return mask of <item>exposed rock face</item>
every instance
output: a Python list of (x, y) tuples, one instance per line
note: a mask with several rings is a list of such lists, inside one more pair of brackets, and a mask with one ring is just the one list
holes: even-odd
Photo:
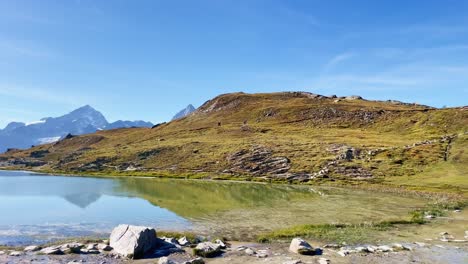
[(307, 255), (314, 255), (315, 253), (315, 249), (308, 243), (304, 240), (300, 238), (294, 238), (291, 242), (289, 249), (290, 251), (298, 254)]
[(288, 172), (291, 167), (290, 160), (286, 157), (274, 156), (271, 150), (265, 147), (261, 146), (254, 146), (248, 150), (241, 150), (232, 154), (227, 158), (231, 165), (231, 171), (241, 173), (246, 173), (254, 175), (281, 174)]
[(147, 227), (139, 226), (124, 225), (120, 225), (113, 229), (110, 238), (110, 245), (115, 251), (117, 253), (123, 256), (131, 258), (141, 258), (145, 254), (156, 247), (158, 242), (155, 229)]

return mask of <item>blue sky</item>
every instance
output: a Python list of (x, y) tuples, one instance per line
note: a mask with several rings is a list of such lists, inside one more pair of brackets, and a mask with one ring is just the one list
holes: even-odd
[(155, 122), (168, 120), (176, 112), (190, 103), (196, 106), (219, 94), (238, 91), (251, 92), (269, 92), (291, 90), (308, 91), (328, 95), (334, 94), (345, 95), (358, 94), (370, 99), (394, 99), (437, 106), (458, 106), (468, 104), (468, 1), (402, 1), (236, 0), (165, 0), (112, 0), (39, 1), (1, 0), (0, 5), (0, 128), (12, 121), (33, 121), (42, 117), (61, 115), (87, 103), (102, 112), (111, 121), (118, 119), (142, 119)]

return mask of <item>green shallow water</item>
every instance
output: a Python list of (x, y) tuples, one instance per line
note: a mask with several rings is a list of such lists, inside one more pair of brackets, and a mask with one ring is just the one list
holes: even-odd
[(220, 235), (239, 238), (250, 238), (261, 232), (301, 224), (344, 223), (357, 223), (406, 218), (409, 212), (424, 205), (428, 200), (385, 193), (338, 188), (232, 182), (142, 178), (105, 178), (50, 176), (33, 174), (25, 172), (12, 172), (0, 171), (0, 211), (5, 212), (0, 219), (0, 244), (13, 244), (28, 243), (70, 236), (91, 235), (106, 235), (116, 224), (125, 223), (153, 226), (160, 230), (181, 231), (191, 230), (208, 235)]

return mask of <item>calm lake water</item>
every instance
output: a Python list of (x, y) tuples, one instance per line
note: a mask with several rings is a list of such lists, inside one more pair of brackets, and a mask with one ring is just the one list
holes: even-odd
[(38, 243), (55, 239), (80, 236), (98, 236), (107, 235), (115, 225), (123, 223), (151, 226), (158, 230), (179, 231), (190, 230), (208, 235), (213, 234), (235, 237), (249, 237), (260, 232), (300, 224), (339, 223), (352, 223), (376, 221), (406, 217), (409, 211), (424, 205), (427, 201), (420, 199), (380, 193), (336, 188), (248, 183), (158, 179), (150, 178), (105, 178), (50, 176), (24, 172), (0, 171), (0, 244), (16, 245)]

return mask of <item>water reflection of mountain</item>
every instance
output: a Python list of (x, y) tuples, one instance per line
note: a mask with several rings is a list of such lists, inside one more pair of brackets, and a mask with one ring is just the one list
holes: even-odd
[(41, 175), (30, 175), (29, 173), (19, 174), (17, 173), (13, 176), (2, 177), (0, 173), (0, 195), (5, 196), (56, 196), (64, 198), (67, 201), (81, 208), (85, 208), (89, 206), (93, 203), (99, 200), (102, 195), (118, 195), (114, 192), (116, 182), (111, 179), (88, 178), (80, 177), (47, 176)]
[(273, 185), (226, 182), (216, 182), (185, 180), (162, 180), (139, 178), (126, 178), (124, 179), (119, 179), (119, 184), (117, 188), (117, 192), (139, 197), (144, 199), (157, 206), (165, 208), (185, 218), (192, 218), (201, 217), (207, 214), (230, 210), (231, 209), (265, 206), (274, 208), (273, 205), (284, 204), (299, 200), (306, 200), (311, 202), (321, 196), (310, 189), (297, 186)]
[(97, 193), (91, 193), (88, 192), (84, 193), (78, 193), (66, 195), (64, 197), (67, 201), (83, 209), (95, 202), (98, 201), (101, 196), (101, 194)]

